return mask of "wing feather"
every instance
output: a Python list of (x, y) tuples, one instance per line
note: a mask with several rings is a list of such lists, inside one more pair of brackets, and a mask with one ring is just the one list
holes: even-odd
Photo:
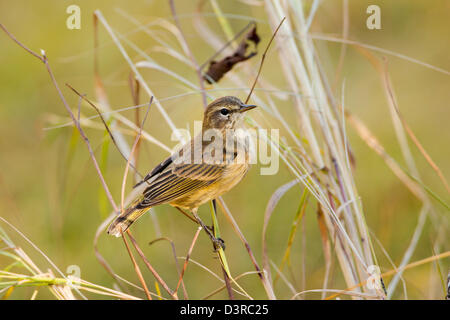
[[(187, 194), (213, 183), (222, 176), (226, 168), (224, 165), (218, 164), (177, 164), (171, 163), (155, 174), (149, 174), (150, 178), (155, 178), (148, 182), (149, 186), (143, 191), (143, 198), (135, 208), (142, 208), (170, 202)], [(156, 168), (164, 167), (162, 164)]]

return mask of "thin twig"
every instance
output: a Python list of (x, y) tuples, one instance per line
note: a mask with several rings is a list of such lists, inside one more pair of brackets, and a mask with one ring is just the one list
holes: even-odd
[[(150, 242), (149, 241), (149, 246), (159, 241), (164, 240), (168, 241), (170, 244), (172, 249), (173, 257), (174, 255), (175, 264), (178, 276), (180, 277), (181, 272), (177, 257), (175, 245), (173, 241), (170, 238), (166, 237), (161, 237), (156, 239), (155, 239)], [(184, 297), (185, 299), (189, 299), (188, 296), (184, 283), (183, 279), (181, 282), (181, 284), (183, 291)]]
[(98, 248), (98, 240), (100, 236), (106, 228), (116, 216), (117, 212), (114, 212), (100, 224), (97, 229), (94, 237), (93, 244), (94, 252), (98, 261), (102, 266), (112, 277), (120, 288), (123, 289), (119, 281), (120, 280), (122, 280), (118, 276), (113, 270), (106, 260), (100, 252)]
[(138, 134), (137, 134), (133, 145), (130, 154), (129, 158), (126, 165), (122, 183), (121, 196), (121, 211), (122, 213), (124, 209), (124, 205), (125, 189), (128, 172), (129, 167), (131, 163), (130, 162), (133, 157), (134, 153), (139, 141), (142, 134), (142, 129), (144, 125), (148, 115), (151, 106), (153, 101), (153, 96), (152, 96), (149, 103), (148, 108), (145, 115), (140, 127)]
[(132, 262), (137, 275), (140, 281), (147, 296), (148, 300), (152, 300), (151, 296), (148, 289), (144, 279), (142, 275), (142, 273), (138, 265), (137, 264), (135, 259), (131, 251), (125, 236), (124, 235), (122, 231), (122, 238), (123, 240)]
[[(129, 79), (129, 84), (133, 101), (134, 105), (139, 105), (139, 98), (140, 88), (139, 81), (137, 81), (134, 77), (132, 72), (130, 72)], [(138, 162), (140, 150), (141, 140), (139, 140), (135, 151), (134, 159), (134, 163), (137, 168), (138, 166)], [(135, 108), (135, 125), (138, 126), (140, 122), (140, 112), (139, 108)]]
[(180, 208), (178, 207), (174, 207), (178, 210), (184, 215), (192, 221), (197, 224), (198, 224), (198, 221), (197, 221), (190, 215)]
[(0, 23), (0, 28), (15, 42), (29, 53), (31, 54), (40, 60), (45, 64), (46, 62), (46, 58), (38, 54), (31, 50), (14, 37), (15, 36), (10, 33), (3, 24)]
[(118, 209), (114, 201), (111, 193), (104, 179), (97, 161), (89, 141), (83, 130), (80, 125), (69, 106), (59, 87), (49, 64), (46, 56), (45, 51), (41, 50), (42, 56), (36, 53), (28, 48), (20, 42), (5, 28), (3, 24), (0, 24), (0, 28), (15, 42), (21, 47), (44, 63), (50, 76), (52, 82), (57, 90), (58, 94), (71, 118), (79, 132), (86, 144), (91, 158), (93, 162), (100, 179), (103, 187), (106, 193), (109, 200), (115, 211)]
[(261, 72), (264, 61), (269, 48), (278, 31), (285, 20), (286, 18), (284, 17), (281, 21), (280, 23), (273, 34), (267, 46), (266, 47), (264, 52), (262, 56), (258, 71), (250, 91), (245, 101), (245, 103), (249, 103), (248, 102), (255, 87)]
[[(66, 83), (67, 88), (68, 87), (77, 94), (80, 98), (84, 100), (96, 111), (109, 135), (112, 141), (116, 148), (119, 152), (123, 159), (124, 159), (128, 164), (129, 160), (119, 147), (110, 128), (109, 127), (101, 112), (85, 95), (81, 95), (77, 90), (73, 88), (70, 84)], [(134, 165), (130, 163), (129, 165), (143, 180), (143, 175), (138, 171)], [(151, 98), (153, 101), (153, 96)], [(130, 154), (130, 159), (132, 158)]]
[(190, 256), (192, 252), (194, 246), (196, 242), (202, 228), (200, 225), (197, 229), (187, 254), (185, 260), (182, 271), (181, 272), (175, 291), (176, 292), (178, 291), (179, 287), (182, 282), (184, 274), (188, 264)]
[(159, 275), (153, 267), (145, 256), (143, 252), (138, 245), (136, 241), (129, 230), (126, 230), (127, 234), (139, 255), (140, 255), (143, 261), (147, 267), (156, 279), (163, 287), (169, 294), (172, 298), (178, 300), (177, 294), (170, 289), (165, 282)]

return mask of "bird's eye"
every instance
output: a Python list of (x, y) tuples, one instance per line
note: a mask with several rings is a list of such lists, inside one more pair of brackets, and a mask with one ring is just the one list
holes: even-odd
[(224, 115), (228, 115), (229, 114), (229, 110), (225, 108), (224, 108), (220, 110), (221, 114)]

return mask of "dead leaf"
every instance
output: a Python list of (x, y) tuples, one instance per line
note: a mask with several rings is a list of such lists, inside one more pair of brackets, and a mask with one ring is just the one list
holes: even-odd
[[(247, 60), (251, 58), (257, 54), (256, 47), (260, 41), (260, 37), (258, 35), (256, 31), (256, 26), (254, 26), (249, 32), (246, 36), (241, 42), (233, 54), (226, 57), (219, 61), (211, 61), (208, 69), (206, 73), (203, 78), (210, 84), (217, 82), (238, 63)], [(246, 55), (247, 50), (251, 43), (253, 43), (255, 47), (255, 51), (253, 51)]]

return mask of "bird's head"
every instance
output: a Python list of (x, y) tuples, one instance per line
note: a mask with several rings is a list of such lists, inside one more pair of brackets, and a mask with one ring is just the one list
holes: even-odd
[(255, 105), (249, 105), (245, 104), (239, 99), (233, 96), (224, 96), (226, 97), (219, 98), (209, 104), (206, 109), (204, 113), (203, 125), (203, 129), (219, 129), (217, 130), (234, 129), (238, 128), (243, 125), (244, 113), (247, 111), (252, 109), (256, 107)]

